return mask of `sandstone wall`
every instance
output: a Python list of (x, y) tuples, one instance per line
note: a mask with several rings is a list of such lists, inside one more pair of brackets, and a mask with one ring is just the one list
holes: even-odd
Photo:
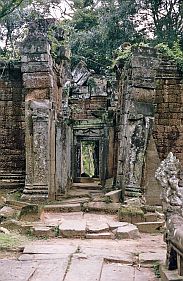
[(166, 59), (163, 59), (161, 63), (157, 72), (156, 83), (156, 95), (155, 102), (157, 105), (155, 116), (155, 123), (154, 127), (153, 134), (160, 159), (162, 160), (167, 157), (169, 152), (173, 152), (181, 162), (183, 165), (183, 155), (182, 151), (183, 145), (183, 82), (182, 77), (176, 66), (174, 62)]
[(9, 63), (1, 62), (0, 65), (0, 187), (15, 187), (20, 186), (24, 183), (25, 165), (25, 144), (24, 140), (25, 132), (25, 123), (24, 116), (25, 112), (24, 107), (24, 96), (22, 88), (22, 76), (21, 72), (20, 63), (15, 63), (11, 64)]

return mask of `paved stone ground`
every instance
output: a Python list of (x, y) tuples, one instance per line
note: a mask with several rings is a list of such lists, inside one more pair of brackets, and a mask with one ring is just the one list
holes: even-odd
[(37, 240), (25, 246), (24, 251), (18, 258), (13, 258), (9, 259), (5, 258), (0, 260), (0, 280), (3, 281), (85, 281), (155, 281), (159, 280), (155, 276), (152, 267), (155, 261), (162, 261), (165, 259), (166, 247), (160, 234), (153, 235), (147, 234), (141, 234), (141, 238), (135, 239), (112, 240), (90, 239), (62, 239), (56, 238), (48, 240)]

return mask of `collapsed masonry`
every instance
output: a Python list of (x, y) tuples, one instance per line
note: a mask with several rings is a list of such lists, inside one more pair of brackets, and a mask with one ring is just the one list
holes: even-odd
[[(47, 35), (49, 24), (53, 25), (53, 21), (44, 20), (33, 23), (25, 40), (24, 40), (21, 55), (21, 62), (13, 63), (0, 62), (0, 184), (0, 188), (24, 187), (23, 198), (28, 199), (50, 198), (55, 199), (71, 187), (73, 181), (79, 181), (82, 176), (82, 142), (89, 142), (94, 144), (95, 172), (93, 176), (99, 178), (104, 188), (109, 178), (113, 189), (123, 189), (123, 196), (127, 195), (134, 196), (141, 194), (145, 195), (147, 203), (156, 205), (160, 204), (160, 188), (154, 176), (160, 161), (171, 151), (183, 162), (182, 146), (183, 142), (183, 84), (182, 77), (174, 62), (162, 57), (153, 48), (141, 47), (132, 49), (132, 57), (125, 63), (119, 61), (116, 67), (117, 73), (117, 91), (112, 84), (103, 77), (93, 74), (82, 61), (71, 74), (69, 67), (69, 54), (61, 43), (54, 58), (51, 54), (50, 42)], [(56, 38), (62, 43), (63, 33), (61, 29), (54, 29)]]

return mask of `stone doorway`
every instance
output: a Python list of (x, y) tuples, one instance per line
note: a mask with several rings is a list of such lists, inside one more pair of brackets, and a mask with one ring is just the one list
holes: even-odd
[(81, 140), (79, 147), (80, 147), (80, 152), (78, 148), (77, 153), (78, 153), (77, 157), (78, 161), (77, 162), (78, 167), (77, 168), (78, 172), (77, 173), (79, 177), (84, 178), (99, 178), (99, 140)]
[(79, 137), (81, 138), (77, 138), (77, 142), (75, 148), (74, 157), (74, 161), (75, 165), (74, 166), (74, 182), (91, 182), (94, 180), (100, 180), (101, 178), (101, 160), (102, 162), (101, 155), (101, 148), (100, 139), (86, 138)]

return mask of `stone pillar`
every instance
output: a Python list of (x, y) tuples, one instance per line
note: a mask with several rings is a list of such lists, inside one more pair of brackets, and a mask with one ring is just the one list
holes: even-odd
[(119, 138), (118, 155), (117, 182), (117, 186), (124, 189), (127, 195), (132, 196), (140, 195), (142, 188), (143, 173), (145, 154), (153, 123), (154, 113), (155, 84), (156, 70), (159, 62), (155, 50), (151, 48), (139, 48), (141, 47), (132, 49), (132, 58), (125, 64), (121, 70), (122, 74), (120, 84), (119, 102), (118, 106), (119, 110), (119, 123), (118, 125), (119, 129), (118, 140)]
[(49, 198), (54, 198), (55, 186), (54, 182), (55, 180), (55, 166), (54, 162), (55, 158), (55, 129), (53, 100), (54, 100), (53, 94), (54, 90), (54, 77), (52, 67), (52, 59), (50, 53), (50, 48), (46, 34), (46, 21), (40, 21), (32, 24), (28, 35), (24, 42), (24, 46), (22, 52), (22, 64), (23, 82), (25, 94), (25, 105), (26, 149), (26, 179), (24, 193), (22, 197), (26, 199), (34, 199), (47, 198), (49, 193)]

